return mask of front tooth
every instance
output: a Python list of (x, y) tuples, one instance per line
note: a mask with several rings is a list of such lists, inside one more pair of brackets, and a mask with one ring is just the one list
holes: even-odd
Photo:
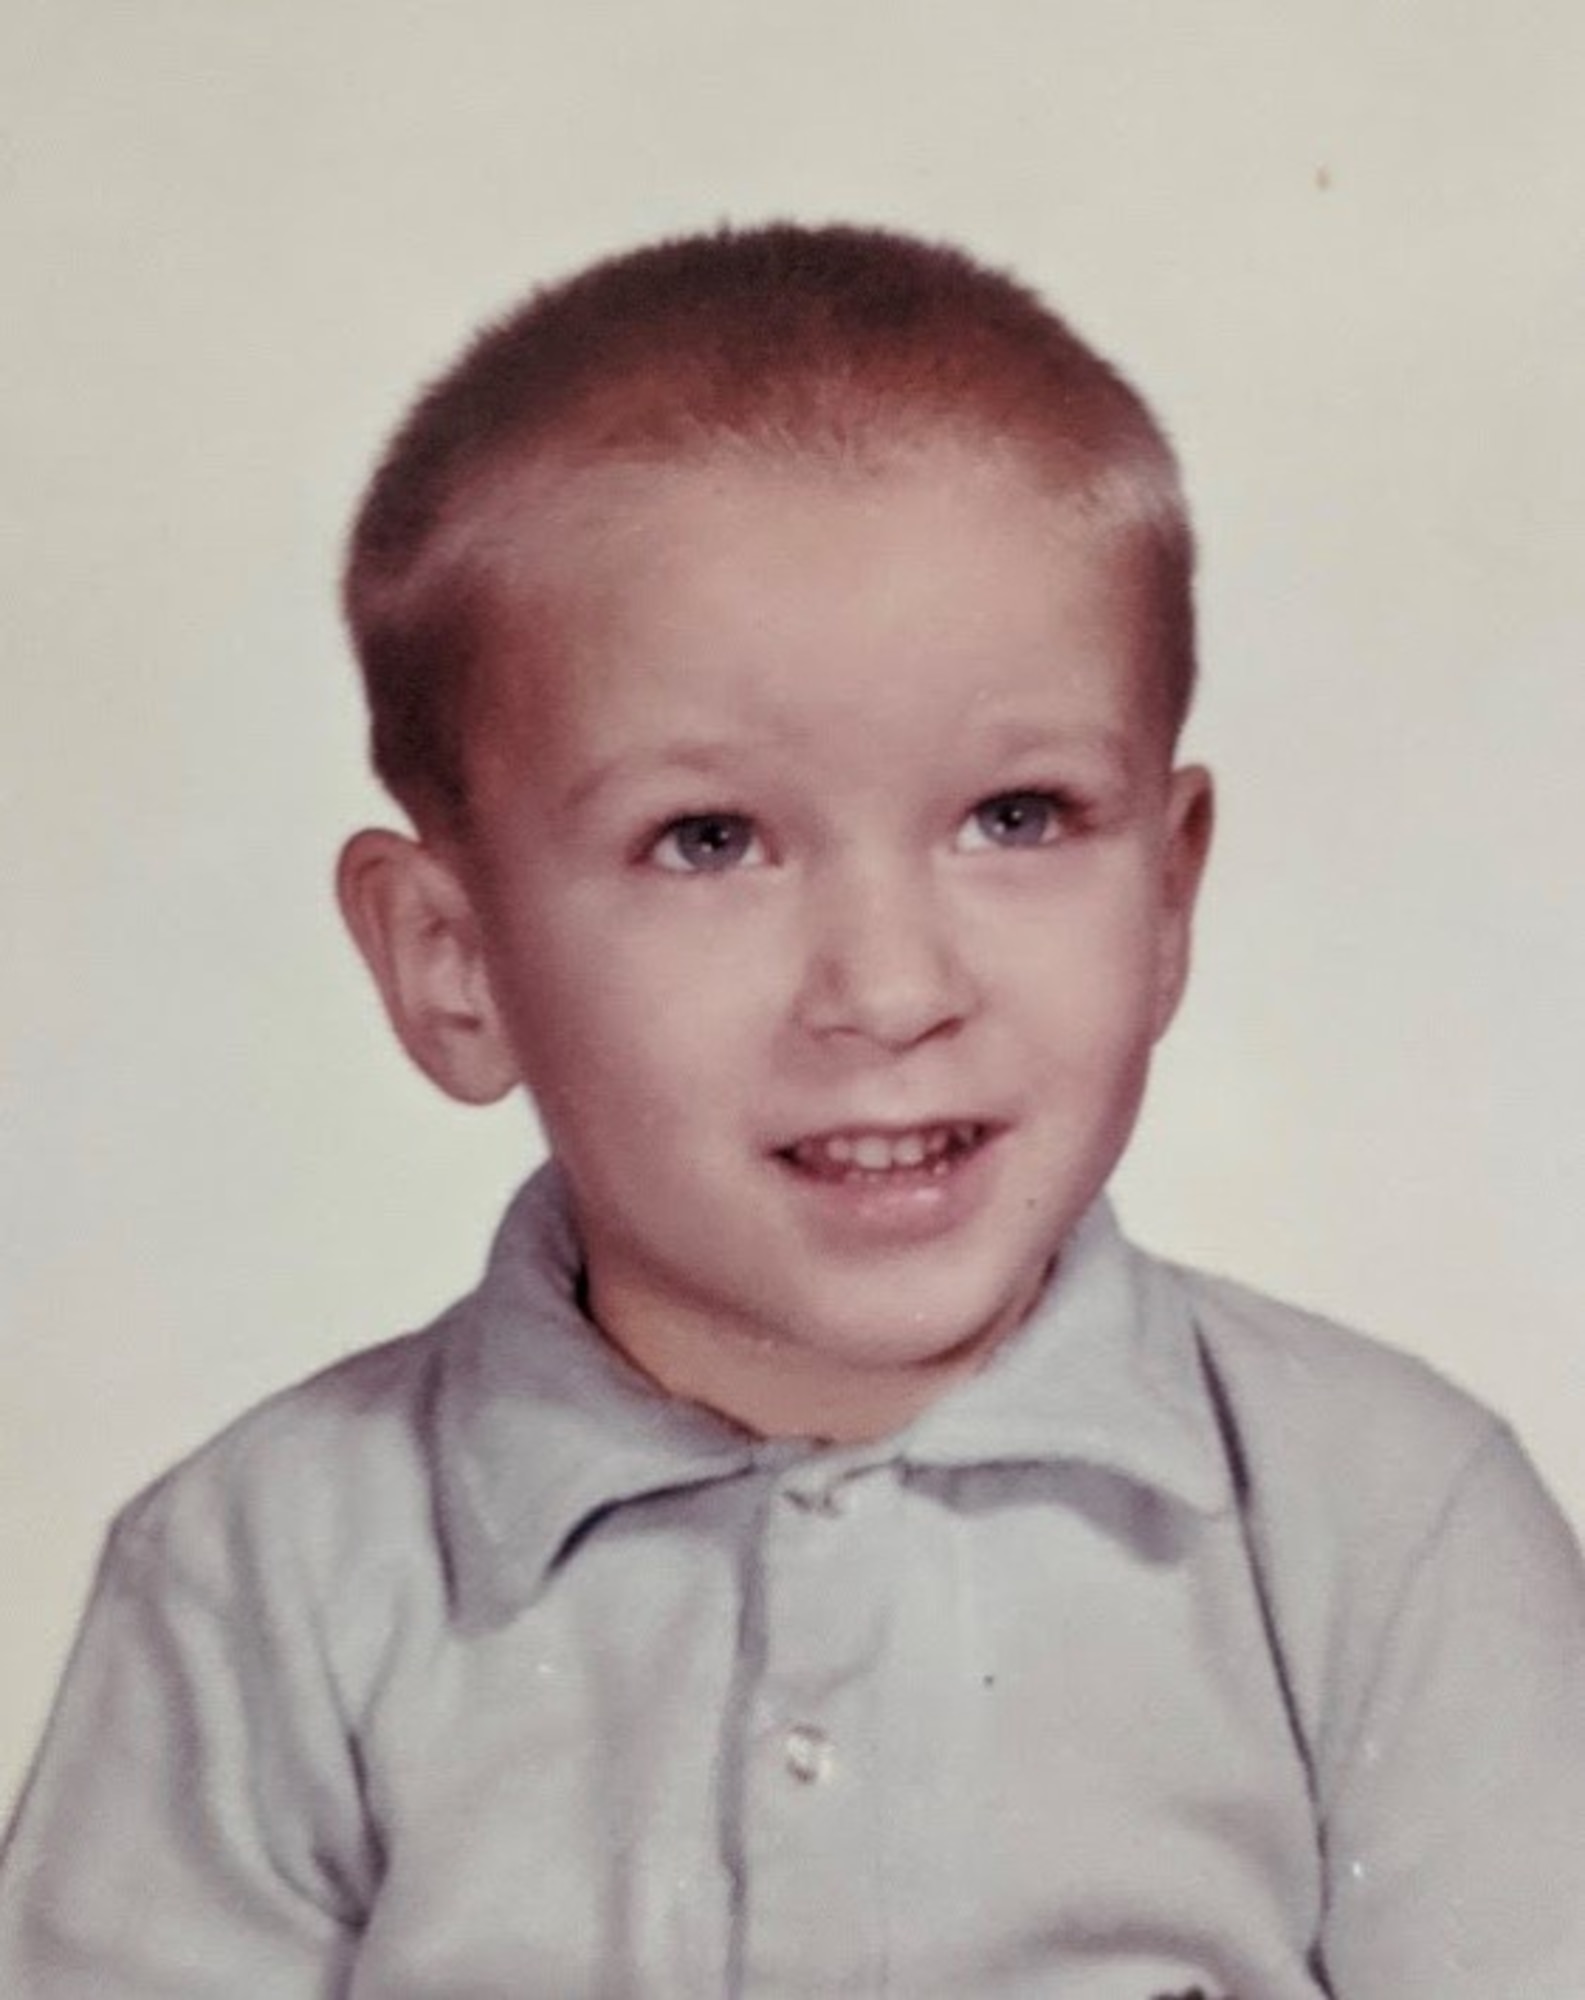
[(926, 1157), (927, 1145), (924, 1137), (916, 1132), (903, 1136), (892, 1145), (892, 1162), (899, 1167), (911, 1168), (920, 1165)]
[(892, 1164), (892, 1146), (888, 1140), (878, 1135), (865, 1135), (853, 1142), (851, 1152), (852, 1161), (862, 1169), (876, 1171), (885, 1169)]

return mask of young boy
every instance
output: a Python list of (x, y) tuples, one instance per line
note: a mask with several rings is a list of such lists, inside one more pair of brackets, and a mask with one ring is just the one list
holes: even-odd
[(375, 478), (354, 534), (347, 594), (382, 773), (416, 828), (354, 837), (340, 866), (341, 904), (409, 1055), (458, 1099), (530, 1093), (553, 1157), (509, 1210), (482, 1286), (435, 1327), (350, 1360), (241, 1421), (122, 1516), (8, 1854), (0, 1910), (0, 1990), (35, 2000), (486, 2000), (487, 1996), (893, 1995), (1084, 2000), (1577, 2000), (1585, 1981), (1585, 1584), (1575, 1543), (1502, 1426), (1414, 1363), (1249, 1293), (1153, 1261), (1121, 1240), (1101, 1192), (1134, 1124), (1151, 1051), (1179, 1002), (1211, 812), (1206, 773), (1172, 763), (1193, 675), (1189, 532), (1170, 450), (1134, 392), (1024, 290), (949, 251), (871, 232), (781, 227), (675, 242), (594, 268), (487, 332), (419, 403)]

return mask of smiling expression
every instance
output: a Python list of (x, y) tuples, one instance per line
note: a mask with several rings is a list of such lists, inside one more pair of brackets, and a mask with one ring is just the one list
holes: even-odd
[(1133, 1128), (1152, 1047), (1179, 998), (1209, 803), (1202, 772), (1175, 772), (1133, 555), (1014, 463), (938, 440), (859, 473), (759, 460), (584, 474), (537, 561), (532, 597), (554, 609), (555, 660), (509, 614), (489, 664), (500, 715), (474, 744), (471, 831), (459, 862), (502, 1032), (567, 1177), (587, 1257), (590, 1307), (610, 1338), (661, 1384), (766, 1433), (856, 1437), (891, 1430), (968, 1369), (1027, 1312), (1066, 1236), (1103, 1185)]

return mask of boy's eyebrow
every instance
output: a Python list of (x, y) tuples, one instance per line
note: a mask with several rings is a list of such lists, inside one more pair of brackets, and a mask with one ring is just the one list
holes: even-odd
[(1053, 724), (1010, 717), (984, 719), (983, 732), (994, 752), (1009, 757), (1043, 752), (1091, 754), (1103, 758), (1126, 770), (1132, 768), (1138, 751), (1134, 732), (1104, 724), (1092, 725)]
[(597, 760), (568, 786), (558, 802), (564, 812), (579, 810), (600, 794), (631, 775), (678, 771), (709, 777), (721, 776), (735, 757), (741, 755), (744, 746), (725, 738), (700, 737), (617, 751)]
[[(761, 747), (753, 739), (711, 735), (682, 738), (619, 750), (598, 759), (568, 785), (558, 801), (560, 811), (570, 814), (585, 808), (603, 792), (636, 775), (680, 773), (714, 779), (735, 774), (744, 756)], [(977, 736), (993, 758), (1011, 758), (1042, 754), (1081, 755), (1106, 764), (1124, 778), (1136, 767), (1138, 747), (1131, 732), (1110, 726), (1056, 725), (1015, 718), (989, 718), (969, 723), (961, 740), (972, 743)]]
[[(986, 717), (963, 732), (963, 743), (982, 748), (991, 761), (1036, 766), (1045, 757), (1078, 767), (1072, 773), (1077, 781), (1121, 790), (1136, 786), (1153, 763), (1153, 747), (1148, 731), (1102, 723), (1060, 723), (1015, 716)], [(1050, 772), (1051, 778), (1061, 778), (1063, 770)]]

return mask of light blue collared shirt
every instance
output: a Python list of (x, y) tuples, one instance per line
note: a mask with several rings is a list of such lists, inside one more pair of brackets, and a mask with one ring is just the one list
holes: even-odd
[(649, 1387), (597, 1337), (576, 1306), (577, 1255), (554, 1171), (532, 1181), (507, 1216), (481, 1289), (432, 1329), (354, 1358), (255, 1411), (147, 1493), (120, 1518), (0, 1878), (0, 1990), (12, 2000), (692, 2000), (713, 1994), (1060, 2000), (1576, 2000), (1585, 1986), (1585, 1586), (1577, 1545), (1502, 1426), (1417, 1364), (1264, 1299), (1157, 1263), (1125, 1245), (1103, 1205), (1080, 1226), (1037, 1313), (976, 1375), (887, 1442), (839, 1450), (760, 1442)]

